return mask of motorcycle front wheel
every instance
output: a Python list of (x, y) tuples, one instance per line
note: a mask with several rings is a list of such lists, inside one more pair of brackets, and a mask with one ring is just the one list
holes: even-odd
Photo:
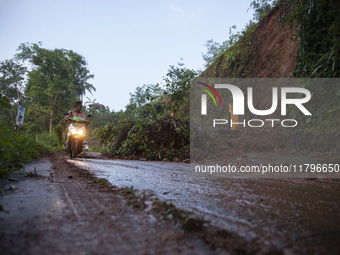
[(70, 154), (70, 158), (76, 158), (78, 150), (78, 143), (76, 139), (72, 139), (71, 144)]

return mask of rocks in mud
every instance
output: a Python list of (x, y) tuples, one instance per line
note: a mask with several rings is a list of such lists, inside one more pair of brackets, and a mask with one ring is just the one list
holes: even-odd
[(26, 177), (32, 177), (30, 178), (34, 177), (38, 177), (40, 175), (38, 175), (36, 167), (35, 166), (33, 171), (29, 171), (25, 176)]
[(3, 191), (14, 191), (15, 190), (15, 186), (13, 185), (5, 185), (3, 189)]
[(184, 160), (181, 162), (188, 164), (190, 163), (190, 159), (188, 158)]
[(15, 178), (10, 177), (9, 179), (8, 177), (8, 181), (18, 182), (20, 180)]
[(10, 213), (8, 212), (10, 211), (5, 210), (1, 204), (0, 207), (0, 212)]
[(138, 157), (134, 155), (129, 155), (131, 156), (126, 156), (122, 159), (125, 160), (139, 160), (139, 157)]

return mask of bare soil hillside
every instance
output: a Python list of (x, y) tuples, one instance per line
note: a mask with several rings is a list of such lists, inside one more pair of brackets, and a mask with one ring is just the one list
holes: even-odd
[[(243, 70), (241, 76), (236, 78), (241, 78), (245, 76), (249, 78), (281, 78), (292, 77), (295, 65), (299, 42), (295, 39), (293, 39), (296, 26), (289, 27), (288, 25), (281, 27), (279, 18), (280, 14), (280, 7), (275, 7), (269, 14), (260, 21), (253, 35), (251, 49), (246, 49), (252, 52), (247, 61), (243, 61), (249, 66), (237, 67), (238, 68)], [(201, 77), (214, 78), (235, 78), (231, 76), (233, 72), (224, 66), (229, 59), (223, 54), (216, 59), (207, 69), (202, 72)], [(236, 62), (228, 66), (231, 68), (235, 68), (240, 65), (240, 63)]]
[(283, 26), (280, 25), (279, 17), (280, 11), (279, 7), (275, 7), (265, 18), (263, 18), (259, 23), (254, 36), (254, 63), (252, 77), (265, 78), (279, 78), (292, 77), (295, 65), (298, 48), (298, 40), (294, 38), (296, 26), (291, 27), (287, 25)]

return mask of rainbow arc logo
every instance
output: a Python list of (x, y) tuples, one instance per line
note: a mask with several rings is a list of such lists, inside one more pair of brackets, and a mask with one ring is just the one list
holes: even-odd
[[(216, 90), (214, 88), (207, 84), (201, 82), (197, 82), (197, 83), (205, 86), (211, 90), (217, 97), (222, 107), (222, 102), (220, 97)], [(211, 97), (214, 102), (215, 106), (217, 106), (216, 100), (215, 99), (211, 92), (206, 89), (202, 88), (200, 88), (201, 90), (205, 92)]]

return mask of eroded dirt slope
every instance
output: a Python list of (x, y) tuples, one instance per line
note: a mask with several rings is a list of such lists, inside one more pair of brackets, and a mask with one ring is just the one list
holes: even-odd
[(280, 26), (279, 16), (280, 10), (277, 6), (264, 18), (259, 23), (254, 36), (254, 65), (251, 77), (262, 78), (281, 78), (292, 77), (295, 66), (298, 47), (298, 40), (294, 39), (294, 37), (296, 26)]

